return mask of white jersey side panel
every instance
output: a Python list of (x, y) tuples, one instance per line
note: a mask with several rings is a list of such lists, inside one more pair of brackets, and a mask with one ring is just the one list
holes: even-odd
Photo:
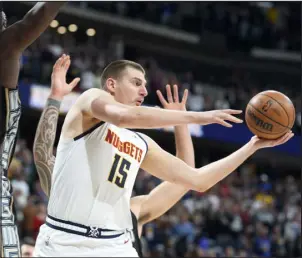
[(56, 160), (52, 180), (52, 184), (48, 210), (49, 215), (61, 219), (85, 225), (116, 230), (126, 229), (132, 229), (132, 224), (130, 210), (130, 201), (131, 195), (139, 167), (145, 156), (147, 149), (147, 144), (138, 134), (126, 129), (120, 128), (110, 124), (104, 123), (90, 133), (77, 140), (71, 140), (61, 139), (58, 146)]

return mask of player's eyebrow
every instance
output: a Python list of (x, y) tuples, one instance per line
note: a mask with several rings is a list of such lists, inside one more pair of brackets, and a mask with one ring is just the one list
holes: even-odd
[(145, 80), (143, 80), (137, 77), (133, 77), (133, 79), (140, 81), (142, 83), (147, 84), (147, 81)]

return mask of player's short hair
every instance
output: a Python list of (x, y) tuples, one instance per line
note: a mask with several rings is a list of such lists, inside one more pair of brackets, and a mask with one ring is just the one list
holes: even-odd
[(136, 69), (140, 71), (145, 75), (145, 71), (143, 67), (139, 64), (135, 62), (128, 60), (118, 60), (112, 62), (108, 65), (106, 66), (101, 75), (101, 81), (100, 79), (101, 87), (101, 88), (106, 89), (106, 83), (107, 79), (111, 77), (115, 79), (117, 79), (122, 73), (126, 68), (130, 67)]
[(2, 10), (1, 12), (0, 25), (0, 29), (3, 30), (7, 27), (7, 19), (5, 14)]

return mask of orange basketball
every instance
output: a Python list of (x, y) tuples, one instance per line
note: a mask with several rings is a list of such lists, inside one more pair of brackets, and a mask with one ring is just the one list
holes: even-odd
[(282, 136), (287, 132), (292, 129), (295, 121), (295, 109), (293, 104), (291, 100), (285, 95), (277, 91), (270, 90), (268, 91), (264, 91), (259, 93), (252, 98), (246, 107), (245, 118), (248, 127), (252, 133), (256, 135), (260, 138), (269, 139), (276, 139)]

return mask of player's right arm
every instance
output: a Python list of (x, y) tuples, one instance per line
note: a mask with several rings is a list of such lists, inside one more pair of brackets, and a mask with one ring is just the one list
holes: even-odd
[(138, 106), (130, 106), (117, 102), (108, 92), (98, 89), (90, 89), (81, 95), (81, 96), (75, 105), (75, 108), (84, 114), (102, 121), (108, 122), (122, 128), (140, 129), (157, 128), (181, 125), (193, 123), (204, 125), (214, 123), (218, 123), (231, 128), (231, 125), (224, 120), (228, 120), (235, 123), (240, 123), (243, 121), (233, 116), (233, 114), (240, 114), (242, 111), (226, 109), (228, 110), (218, 110), (203, 112), (196, 112), (160, 109), (152, 107)]
[(276, 140), (262, 140), (255, 136), (245, 145), (230, 155), (222, 159), (207, 165), (198, 169), (193, 168), (189, 166), (184, 162), (160, 148), (153, 140), (145, 135), (142, 135), (148, 144), (148, 151), (144, 160), (142, 163), (141, 168), (153, 175), (163, 180), (182, 185), (190, 189), (202, 192), (206, 191), (231, 173), (236, 169), (247, 159), (258, 150), (264, 148), (277, 146), (286, 142), (293, 137), (293, 133), (289, 132), (282, 137)]

